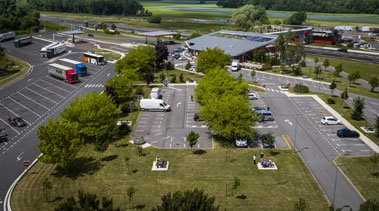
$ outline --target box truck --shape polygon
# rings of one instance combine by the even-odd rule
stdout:
[[[169,111],[171,110],[170,105],[166,104],[163,100],[159,99],[141,99],[140,103],[140,107],[141,111]]]
[[[80,77],[86,76],[88,75],[87,70],[87,68],[85,64],[81,62],[69,59],[63,58],[64,59],[59,59],[58,62],[59,64],[73,68]]]
[[[14,46],[16,47],[20,47],[30,44],[32,40],[32,37],[30,36],[26,36],[24,37],[18,38],[13,41]]]
[[[45,45],[42,49],[41,47],[41,51],[40,53],[41,57],[46,58],[52,58],[54,56],[53,53],[52,49],[51,48],[56,45],[57,45],[59,44],[55,42],[50,44],[46,46]]]
[[[239,60],[233,60],[232,63],[232,71],[238,71],[240,69]]]
[[[154,89],[153,87],[150,93],[150,99],[161,99],[162,97],[161,93],[159,88],[155,87]]]
[[[78,76],[73,68],[68,67],[58,64],[54,63],[48,65],[48,73],[52,76],[63,80],[66,81],[71,84],[79,82],[78,77]]]
[[[9,32],[1,34],[0,35],[0,42],[1,42],[13,39],[15,38],[15,33],[13,32]]]
[[[91,53],[84,53],[83,56],[83,61],[87,63],[98,65],[104,65],[106,62],[105,58],[104,57],[104,56]]]

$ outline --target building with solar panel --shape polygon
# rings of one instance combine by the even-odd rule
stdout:
[[[252,59],[254,51],[260,49],[265,49],[269,53],[273,53],[275,50],[274,45],[278,35],[261,34],[257,33],[246,32],[236,31],[222,30],[191,39],[186,41],[186,44],[193,55],[197,56],[200,51],[204,51],[208,48],[214,48],[216,47],[224,50],[225,54],[229,54],[233,59],[238,59],[242,62]]]

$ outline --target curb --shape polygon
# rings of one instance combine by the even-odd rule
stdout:
[[[11,204],[11,199],[13,191],[17,184],[21,179],[27,172],[29,170],[30,170],[42,155],[42,152],[31,164],[28,168],[24,170],[18,178],[13,182],[11,186],[7,192],[6,197],[5,195],[3,210],[6,211],[12,211]]]
[[[7,87],[11,85],[15,82],[20,80],[29,75],[33,70],[33,66],[31,65],[26,61],[16,57],[8,55],[9,56],[20,60],[26,63],[29,67],[29,69],[26,74],[16,79],[15,80],[8,83],[1,87],[0,86],[0,90],[2,90]],[[18,75],[20,74],[18,73],[15,74],[17,75],[14,75],[9,78],[4,79],[0,81],[1,82],[5,80],[7,80],[17,76]]]
[[[367,201],[366,200],[361,194],[355,186],[351,181],[341,169],[340,167],[336,165],[336,162],[335,162],[338,157],[339,157],[341,156],[337,156],[333,161],[333,162],[338,169],[341,174],[342,172],[342,174],[348,181],[352,186],[358,194],[363,200],[363,201]]]

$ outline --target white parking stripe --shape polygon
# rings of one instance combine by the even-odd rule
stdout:
[[[64,99],[66,97],[64,97],[60,95],[45,88],[37,84],[32,84],[39,87],[45,90],[58,96]]]
[[[24,95],[19,92],[17,92],[17,93],[30,100],[35,103],[48,110],[50,110],[50,109],[39,103],[28,97]]]
[[[36,92],[32,90],[27,87],[24,88],[27,89],[32,92],[50,101],[56,104],[58,103],[54,101]]]
[[[10,125],[5,121],[4,120],[0,118],[1,122],[2,121],[11,128],[18,134],[20,134],[20,132],[19,132]]]
[[[2,104],[0,102],[0,106],[4,107],[6,109],[12,113],[16,116],[20,117],[18,116],[21,116],[17,114]]]
[[[37,81],[41,81],[55,87],[68,93],[72,93],[60,87],[50,83],[46,81],[40,79],[40,80]]]
[[[33,113],[39,117],[42,117],[40,115],[26,107],[22,104],[12,98],[8,96],[7,98],[12,100],[21,106]]]
[[[87,84],[86,83],[85,88],[89,86],[89,84]]]

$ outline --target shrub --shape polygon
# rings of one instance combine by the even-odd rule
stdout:
[[[127,135],[130,131],[131,133],[130,127],[126,124],[121,124],[118,128],[118,136],[121,137]]]
[[[306,63],[305,60],[302,60],[300,63],[301,68],[302,67],[306,67]]]
[[[189,60],[188,59],[186,66],[185,64],[185,69],[188,70],[193,66],[191,65]]]
[[[183,73],[180,73],[179,79],[181,83],[185,82],[184,79]]]
[[[135,94],[138,95],[142,95],[143,90],[142,86],[137,86],[135,90]]]
[[[146,20],[150,23],[159,23],[157,24],[161,23],[161,18],[162,20],[161,16],[160,16],[155,15],[151,16]]]
[[[137,105],[136,107],[135,103],[132,103],[128,102],[124,104],[121,106],[121,111],[124,113],[129,113],[133,111],[136,111],[137,109]]]
[[[303,74],[302,73],[301,66],[300,68],[299,66],[295,68],[293,73],[295,73],[293,74],[298,76]]]
[[[176,83],[176,75],[174,75],[170,81],[172,83]]]
[[[296,84],[294,88],[294,91],[297,93],[309,93],[309,88],[307,86],[299,84]]]
[[[331,98],[328,98],[327,101],[328,104],[335,104],[335,100]]]
[[[165,78],[165,76],[163,72],[162,72],[159,77],[160,77],[160,79],[162,82]]]

